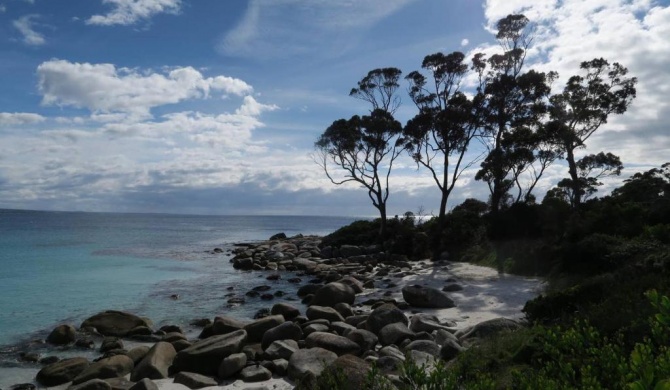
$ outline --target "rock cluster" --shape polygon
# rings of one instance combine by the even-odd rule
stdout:
[[[125,388],[154,390],[157,386],[151,381],[172,377],[174,381],[192,389],[215,385],[224,380],[239,379],[251,383],[267,380],[273,376],[285,376],[294,381],[314,380],[326,370],[345,369],[352,388],[359,386],[371,364],[375,363],[381,372],[391,376],[396,375],[407,355],[430,366],[439,359],[452,360],[469,345],[469,339],[483,337],[495,331],[511,329],[520,325],[510,320],[501,320],[457,332],[453,324],[427,314],[416,314],[409,318],[400,308],[417,307],[453,307],[454,303],[443,291],[423,286],[407,286],[401,290],[406,303],[380,299],[363,303],[372,306],[369,310],[352,309],[357,294],[381,282],[392,283],[384,276],[409,274],[413,268],[405,260],[383,255],[378,249],[347,246],[320,249],[317,237],[296,237],[285,239],[280,238],[266,243],[238,245],[232,262],[236,268],[273,270],[298,270],[322,283],[308,283],[297,291],[310,304],[305,313],[286,302],[276,303],[264,317],[251,321],[244,321],[220,315],[211,320],[197,320],[203,329],[198,339],[188,339],[179,326],[164,326],[156,331],[150,320],[120,311],[105,311],[86,319],[76,333],[74,327],[67,325],[56,327],[47,341],[59,345],[73,343],[92,346],[91,334],[102,341],[101,358],[93,362],[80,357],[51,362],[40,370],[36,379],[42,386],[57,386],[72,382],[72,389],[113,389],[111,381],[121,381],[128,375],[130,380]],[[153,346],[124,349],[123,337],[153,342]]]

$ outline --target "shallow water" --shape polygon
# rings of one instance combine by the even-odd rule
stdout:
[[[351,222],[355,218],[333,217],[191,216],[143,214],[72,213],[0,210],[0,367],[0,378],[10,375],[9,369],[22,372],[24,366],[16,364],[17,344],[24,345],[29,340],[44,337],[58,323],[71,323],[77,326],[87,317],[106,309],[126,310],[152,319],[157,326],[168,323],[186,325],[191,319],[225,314],[249,318],[260,308],[271,306],[272,302],[247,297],[245,305],[229,307],[226,295],[232,293],[243,296],[246,291],[261,284],[271,285],[274,291],[281,290],[289,293],[284,299],[294,297],[295,287],[283,281],[291,274],[284,275],[282,280],[272,282],[265,279],[269,272],[247,272],[234,270],[229,262],[230,255],[208,253],[216,246],[228,251],[233,243],[263,240],[278,232],[289,234],[327,234]],[[179,294],[179,300],[170,299],[171,294]]]

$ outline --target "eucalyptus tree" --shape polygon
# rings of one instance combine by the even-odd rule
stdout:
[[[427,169],[430,173],[441,194],[437,228],[437,232],[441,232],[444,226],[448,199],[462,173],[476,162],[476,159],[466,159],[466,153],[477,132],[478,127],[475,112],[480,101],[479,97],[469,98],[461,89],[461,84],[469,69],[462,52],[454,52],[449,54],[437,53],[426,56],[421,65],[427,76],[418,71],[411,72],[406,77],[410,84],[409,94],[419,111],[413,118],[408,121],[403,131],[403,136],[407,151],[417,164]]]
[[[478,92],[482,100],[482,108],[480,112],[482,139],[487,148],[488,152],[475,178],[486,182],[490,191],[491,212],[497,212],[513,187],[520,184],[519,177],[534,165],[537,159],[535,138],[547,110],[547,101],[550,91],[550,84],[557,77],[554,72],[545,73],[532,70],[525,71],[525,61],[528,49],[532,42],[532,30],[529,26],[529,20],[523,15],[508,15],[497,23],[496,37],[504,53],[491,55],[488,59],[480,52],[473,57],[473,67],[481,76]],[[531,199],[528,190],[524,198]],[[530,186],[531,191],[539,177]],[[554,161],[549,158],[544,162]]]
[[[389,179],[394,162],[404,149],[403,142],[400,136],[402,132],[402,125],[394,118],[393,113],[399,106],[400,100],[396,93],[402,71],[396,68],[383,68],[373,70],[358,83],[358,87],[351,90],[350,95],[368,102],[372,107],[368,115],[359,116],[355,115],[348,119],[340,119],[333,122],[316,141],[315,146],[317,153],[315,159],[333,184],[340,185],[349,182],[358,183],[365,189],[373,205],[379,212],[381,224],[379,237],[384,238],[386,234],[387,216],[387,201],[389,197]],[[343,175],[333,175],[332,167],[343,171]]]
[[[597,186],[602,184],[597,180],[605,176],[619,174],[622,168],[620,159],[610,153],[601,153],[594,155],[588,155],[576,160],[575,151],[586,147],[586,142],[608,119],[611,114],[619,115],[625,113],[636,96],[636,77],[627,77],[628,69],[617,63],[611,64],[603,58],[597,58],[589,61],[582,62],[580,68],[587,74],[571,76],[562,93],[551,96],[551,106],[549,110],[551,120],[549,126],[552,140],[564,156],[568,164],[569,178],[563,179],[558,186],[566,191],[571,203],[575,207],[579,207],[584,198],[595,192]]]

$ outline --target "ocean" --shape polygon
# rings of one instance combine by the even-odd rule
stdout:
[[[228,252],[234,243],[265,240],[276,233],[283,232],[288,236],[299,234],[325,235],[355,220],[351,217],[267,216],[213,216],[26,211],[18,210],[0,210],[0,368],[3,360],[14,359],[15,346],[28,340],[45,337],[52,328],[61,323],[70,323],[78,327],[82,320],[102,310],[112,309],[129,311],[152,319],[155,325],[174,324],[186,325],[195,318],[211,318],[222,314],[251,319],[258,309],[271,306],[272,302],[248,299],[246,304],[235,307],[227,305],[228,288],[241,295],[255,286],[270,283],[275,290],[296,288],[282,281],[270,282],[265,279],[269,271],[240,271],[233,269]],[[217,254],[210,252],[216,247],[222,248],[225,253]],[[171,294],[179,294],[179,300],[172,299]]]

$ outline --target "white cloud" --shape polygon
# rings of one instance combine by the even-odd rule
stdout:
[[[560,91],[568,77],[579,72],[579,63],[598,57],[606,58],[611,62],[618,62],[627,67],[630,75],[638,78],[637,97],[627,112],[622,116],[613,116],[588,143],[587,148],[583,153],[595,153],[604,150],[620,155],[624,164],[640,166],[659,165],[667,160],[670,147],[670,136],[666,124],[670,122],[670,103],[667,98],[670,93],[670,83],[668,69],[670,62],[670,42],[667,38],[670,33],[670,6],[662,2],[650,0],[486,0],[485,11],[489,26],[494,26],[495,22],[508,14],[522,12],[537,26],[533,50],[529,59],[532,66],[544,70],[557,70],[562,78],[554,84],[554,91]],[[634,174],[634,168],[626,171]]]
[[[470,42],[469,41],[467,38],[463,38],[465,39],[462,39],[460,45],[463,47],[468,46]]]
[[[207,98],[212,91],[241,96],[252,92],[252,87],[242,80],[225,76],[205,77],[198,71],[191,67],[176,68],[166,73],[156,73],[142,72],[135,69],[119,68],[112,64],[73,63],[63,60],[50,60],[39,65],[37,69],[39,80],[39,89],[43,96],[42,103],[46,105],[59,105],[86,108],[96,114],[124,113],[133,119],[149,117],[151,108],[164,105],[178,103],[185,100]]]
[[[2,13],[6,12],[6,6],[2,4],[0,4],[0,13]]]
[[[85,22],[90,25],[100,25],[104,26],[119,25],[131,25],[143,20],[146,20],[160,13],[177,14],[181,11],[181,0],[103,0],[103,4],[107,4],[113,7],[111,11],[104,15],[93,15]]]
[[[38,114],[32,113],[12,113],[0,112],[0,126],[13,125],[18,125],[35,124],[39,123],[44,122],[46,118]]]
[[[294,0],[250,0],[246,13],[238,25],[224,36],[219,48],[224,54],[244,56],[284,57],[315,50],[326,40],[330,40],[329,50],[337,47],[343,50],[355,39],[356,33],[362,29],[371,27],[381,20],[394,13],[415,0],[368,0],[364,1]],[[333,39],[337,44],[332,43]]]
[[[31,15],[27,15],[22,17],[17,20],[13,21],[13,26],[22,34],[23,38],[23,42],[28,45],[37,46],[44,45],[46,42],[44,35],[34,30],[34,20],[40,16],[33,14]]]

